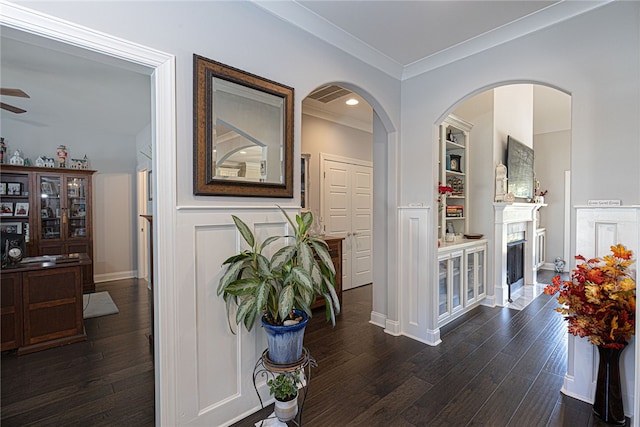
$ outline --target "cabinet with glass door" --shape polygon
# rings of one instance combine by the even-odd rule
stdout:
[[[94,171],[79,170],[67,173],[42,172],[36,173],[36,187],[39,191],[39,215],[35,225],[38,233],[38,255],[55,255],[73,253],[86,253],[93,259],[91,196],[91,175]],[[83,291],[93,291],[95,287],[93,280],[93,268],[91,263],[84,268]]]

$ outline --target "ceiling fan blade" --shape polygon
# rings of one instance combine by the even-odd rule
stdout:
[[[2,88],[0,88],[0,95],[13,96],[17,97],[30,98],[30,96],[26,93],[20,89]]]
[[[26,110],[10,105],[3,103],[0,102],[0,108],[7,110],[17,114],[25,113],[27,111]]]

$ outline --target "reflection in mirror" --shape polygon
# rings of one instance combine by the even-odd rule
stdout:
[[[198,195],[223,195],[293,197],[293,89],[204,58],[194,55],[194,78],[195,158],[194,193]]]
[[[282,98],[213,77],[213,110],[215,121],[213,140],[212,161],[214,165],[212,179],[224,179],[284,184],[282,152],[284,105]]]

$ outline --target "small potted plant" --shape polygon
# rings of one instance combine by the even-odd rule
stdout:
[[[300,384],[300,377],[298,371],[287,373],[281,373],[274,378],[267,381],[271,395],[275,397],[275,407],[274,411],[276,416],[280,421],[285,422],[294,419],[298,412],[298,384]]]
[[[250,248],[227,259],[222,265],[227,267],[219,282],[217,294],[225,299],[230,328],[233,332],[230,316],[234,313],[235,323],[244,325],[249,332],[253,328],[256,318],[260,318],[267,334],[269,360],[278,364],[289,364],[301,358],[304,329],[312,313],[310,307],[318,295],[325,299],[326,319],[335,325],[335,317],[340,311],[340,304],[335,288],[335,269],[324,238],[308,233],[314,219],[310,211],[296,216],[295,222],[280,208],[290,225],[293,234],[285,236],[272,236],[261,242],[257,241],[249,227],[236,216],[231,216],[239,232]],[[263,253],[267,247],[280,239],[286,239],[286,243],[268,259]]]

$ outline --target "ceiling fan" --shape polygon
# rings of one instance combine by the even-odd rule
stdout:
[[[0,88],[0,95],[5,96],[12,96],[26,98],[30,98],[30,96],[26,93],[20,89]],[[0,102],[0,108],[18,114],[25,113],[26,110],[7,104]]]

